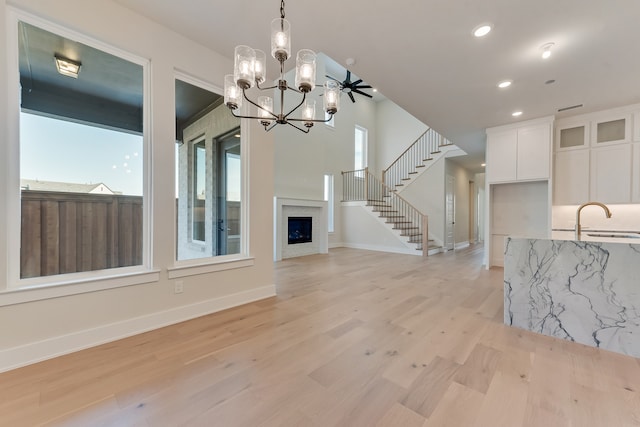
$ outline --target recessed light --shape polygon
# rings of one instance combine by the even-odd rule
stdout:
[[[510,80],[506,80],[499,82],[497,86],[500,88],[506,88],[510,86],[513,82]]]
[[[372,90],[374,93],[378,92],[377,88],[373,88]]]
[[[521,116],[524,113],[521,111],[516,111],[512,113],[512,116],[515,117]]]
[[[541,46],[542,51],[543,49],[542,55],[541,55],[543,59],[548,59],[551,55],[551,49],[554,45],[553,41],[549,43],[547,43]]]
[[[474,29],[472,34],[476,37],[482,37],[488,34],[492,29],[491,25],[487,24],[482,24]]]
[[[486,163],[482,163],[481,166],[481,167],[485,167],[486,165]]]

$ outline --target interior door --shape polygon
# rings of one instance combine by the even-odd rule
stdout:
[[[217,146],[218,159],[217,164],[217,170],[218,194],[216,202],[217,206],[217,216],[215,225],[217,230],[216,241],[217,255],[223,255],[240,253],[240,235],[241,191],[240,130],[236,130],[218,139]]]
[[[445,250],[453,250],[455,246],[454,228],[455,224],[455,177],[448,175],[446,176],[445,191],[445,239],[444,246]]]

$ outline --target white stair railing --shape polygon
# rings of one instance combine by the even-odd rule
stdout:
[[[422,250],[425,257],[428,253],[428,217],[422,213],[394,191],[378,179],[366,169],[342,172],[343,182],[343,201],[365,201],[387,224],[391,224],[393,229],[400,230],[400,235],[407,237],[409,242],[417,244],[417,250]]]
[[[452,145],[452,143],[441,135],[432,129],[428,129],[391,164],[382,174],[382,180],[385,185],[394,190],[398,187],[404,185],[403,183],[410,180],[412,175],[418,173],[418,169],[425,167],[427,163],[433,159],[433,155],[441,152],[441,147]]]

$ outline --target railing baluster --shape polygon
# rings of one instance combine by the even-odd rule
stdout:
[[[393,228],[398,229],[401,235],[407,237],[411,243],[418,243],[418,249],[422,250],[425,256],[428,249],[428,231],[426,217],[385,183],[379,180],[365,168],[361,170],[342,172],[343,182],[343,201],[364,201],[382,211],[386,211],[388,223],[393,223]],[[387,169],[385,176],[397,173]]]

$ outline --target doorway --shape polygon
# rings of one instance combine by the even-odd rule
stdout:
[[[455,177],[451,175],[446,175],[445,190],[445,229],[444,250],[453,250],[455,247]]]

